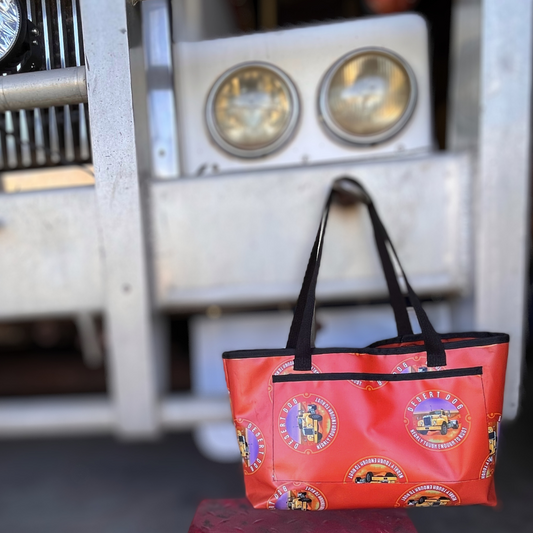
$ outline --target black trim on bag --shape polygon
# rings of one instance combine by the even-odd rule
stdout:
[[[272,383],[316,381],[345,381],[349,380],[358,381],[411,381],[446,378],[476,375],[483,375],[482,367],[471,367],[456,369],[418,373],[396,374],[366,373],[332,373],[310,374],[302,374],[272,375]]]
[[[424,345],[418,345],[383,348],[379,346],[395,343],[418,342],[423,341],[421,334],[411,335],[384,340],[372,344],[367,347],[356,348],[350,347],[313,348],[312,354],[348,354],[352,353],[374,355],[399,355],[426,352]],[[467,339],[444,343],[446,351],[463,348],[478,347],[509,343],[509,335],[501,333],[479,332],[468,332],[456,334],[452,333],[439,335],[444,339],[467,337]],[[227,351],[222,354],[223,359],[240,359],[285,356],[292,356],[296,353],[294,349],[279,348],[281,349],[263,349]]]
[[[440,334],[441,339],[459,338],[463,337],[467,338],[462,341],[455,341],[458,342],[466,342],[468,338],[481,339],[487,339],[491,341],[489,344],[509,343],[509,335],[503,333],[481,332],[462,332],[457,334],[452,333]],[[377,341],[369,345],[368,348],[379,348],[387,344],[400,343],[420,342],[423,340],[420,334],[414,334],[412,335],[408,335]],[[445,347],[455,343],[446,343]],[[478,344],[482,346],[487,344]]]

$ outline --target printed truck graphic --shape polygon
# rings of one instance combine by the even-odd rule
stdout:
[[[423,507],[442,506],[447,505],[450,501],[450,499],[446,497],[430,497],[422,496],[418,499],[411,499],[407,502],[409,506]]]
[[[441,435],[446,435],[449,429],[459,429],[459,424],[458,420],[452,418],[451,412],[448,410],[441,409],[432,411],[426,414],[421,414],[418,420],[416,429],[420,434],[425,435],[430,431],[440,431]]]
[[[240,431],[242,430],[237,430],[237,434],[240,453],[243,459],[248,462],[250,457],[249,448],[249,447],[244,434],[246,430]]]
[[[312,499],[308,497],[307,492],[305,491],[295,492],[297,491],[291,491],[287,500],[287,508],[290,510],[300,510],[304,511],[309,510],[309,506],[312,502]]]
[[[497,450],[497,434],[495,429],[491,426],[488,427],[488,431],[489,445],[490,455],[495,455]]]
[[[322,430],[321,423],[323,418],[317,411],[317,405],[313,404],[307,405],[307,410],[300,408],[298,414],[298,426],[302,435],[302,440],[306,440],[311,442],[318,443],[322,440]]]
[[[396,483],[398,479],[396,475],[390,472],[384,473],[379,473],[367,472],[364,477],[356,477],[355,480],[356,483]]]

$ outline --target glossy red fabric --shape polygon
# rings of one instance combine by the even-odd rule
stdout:
[[[496,504],[493,473],[496,460],[497,436],[501,418],[508,345],[508,335],[467,333],[444,336],[448,364],[443,368],[427,368],[426,354],[415,335],[409,342],[389,340],[366,349],[314,350],[312,372],[294,372],[291,350],[228,352],[224,354],[224,367],[243,464],[247,497],[255,508],[310,510],[386,507],[447,506],[465,504]],[[383,378],[339,379],[338,373],[379,373]],[[280,381],[271,377],[307,374],[306,381]],[[459,369],[456,375],[445,377],[453,369]]]

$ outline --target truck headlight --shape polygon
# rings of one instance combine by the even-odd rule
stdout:
[[[21,6],[18,0],[2,0],[0,3],[0,62],[12,51],[20,37],[23,21],[22,11]]]
[[[385,141],[400,131],[408,121],[414,109],[416,101],[416,82],[414,74],[408,64],[395,54],[389,51],[380,49],[362,49],[345,56],[332,66],[324,78],[319,95],[319,108],[324,124],[337,136],[351,143],[367,145]]]
[[[39,29],[28,19],[25,2],[21,0],[0,0],[0,75],[37,70],[42,66],[42,54]]]
[[[264,63],[249,63],[239,65],[223,74],[215,83],[208,96],[206,107],[206,121],[211,136],[221,148],[234,155],[247,158],[264,156],[281,147],[291,135],[298,121],[299,103],[297,91],[288,76],[272,65]]]

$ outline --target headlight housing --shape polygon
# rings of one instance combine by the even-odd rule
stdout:
[[[333,65],[327,73],[322,83],[319,95],[319,109],[322,120],[331,132],[340,138],[351,143],[364,145],[375,144],[387,140],[396,134],[405,126],[412,114],[416,104],[417,92],[416,80],[411,68],[402,58],[388,50],[367,48],[353,52],[343,57]]]
[[[21,5],[18,0],[3,0],[0,4],[0,61],[4,60],[16,46],[23,33],[23,26],[25,19]]]
[[[42,62],[42,53],[39,40],[39,31],[32,22],[28,19],[25,2],[21,0],[0,0],[0,74],[10,74],[40,69]]]
[[[296,89],[289,77],[275,66],[265,63],[245,63],[226,71],[214,84],[209,94],[206,105],[206,121],[209,132],[216,143],[227,152],[240,157],[251,158],[264,156],[280,148],[292,134],[297,123],[299,115],[299,101]]]

